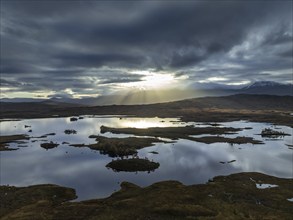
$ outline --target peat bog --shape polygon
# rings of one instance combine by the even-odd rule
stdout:
[[[121,219],[144,216],[148,213],[154,219],[185,219],[191,216],[221,218],[229,216],[241,217],[266,215],[285,219],[292,214],[289,208],[292,204],[288,185],[292,184],[290,169],[278,169],[290,166],[290,155],[292,143],[290,133],[290,127],[265,123],[258,123],[246,121],[218,122],[185,122],[178,118],[140,118],[134,117],[82,115],[74,117],[39,119],[28,119],[16,121],[1,121],[1,130],[4,135],[0,137],[2,154],[2,163],[6,164],[1,169],[1,178],[5,180],[4,184],[14,185],[19,187],[1,186],[1,199],[3,198],[1,209],[3,219],[29,219],[30,214],[36,217],[38,208],[42,207],[42,212],[46,219],[55,219],[57,215],[62,219],[70,219],[72,209],[77,209],[84,218],[88,218],[93,209],[100,210],[94,215],[103,219]],[[34,164],[38,162],[39,172],[30,173],[35,177],[24,177]],[[274,184],[280,186],[270,189],[257,189],[256,184]],[[134,204],[139,204],[139,208],[132,212],[124,211],[119,207],[129,209]],[[7,162],[13,158],[17,160],[13,167]],[[144,205],[143,199],[145,192],[150,198]],[[20,194],[18,203],[10,202]],[[277,211],[276,203],[284,207]],[[252,173],[240,173],[243,172],[260,172],[268,174]],[[272,133],[263,135],[265,130]],[[71,178],[61,178],[66,174]],[[19,172],[24,175],[12,175]],[[77,198],[78,202],[69,201]],[[37,185],[39,184],[56,184],[54,185]],[[244,195],[247,190],[252,193]],[[54,214],[49,210],[55,208]],[[273,162],[264,166],[267,161]],[[280,164],[279,168],[272,164]],[[28,147],[21,147],[24,143]],[[32,199],[26,198],[33,195]],[[220,175],[225,176],[213,178]],[[249,208],[250,212],[245,211]]]

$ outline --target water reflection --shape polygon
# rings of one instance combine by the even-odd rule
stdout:
[[[187,124],[178,124],[174,118],[121,118],[85,117],[73,122],[68,118],[35,119],[18,121],[2,122],[0,129],[1,135],[26,134],[37,137],[50,133],[56,133],[45,138],[32,138],[26,142],[27,147],[20,147],[18,151],[1,152],[1,184],[9,184],[19,186],[47,183],[52,183],[75,188],[80,200],[107,196],[120,188],[119,184],[123,181],[128,181],[143,186],[164,180],[178,180],[186,184],[204,183],[216,175],[224,175],[246,171],[256,171],[280,177],[292,177],[292,151],[286,145],[292,145],[292,136],[287,136],[277,141],[266,140],[259,135],[262,129],[274,126],[263,123],[253,123],[242,121],[223,123],[219,126],[239,127],[241,128],[250,127],[254,128],[241,131],[237,134],[225,135],[230,137],[247,136],[264,141],[264,145],[245,144],[241,145],[231,145],[224,143],[207,144],[184,140],[169,144],[159,143],[153,146],[139,150],[138,156],[145,157],[160,163],[160,167],[154,172],[149,173],[145,172],[133,173],[122,172],[116,173],[105,167],[112,159],[88,148],[77,148],[61,143],[66,142],[73,144],[86,144],[95,143],[94,139],[87,138],[91,135],[100,135],[100,126],[121,127],[147,127],[158,126],[162,127],[177,126],[183,126]],[[40,143],[52,141],[61,144],[56,148],[47,150],[40,147]],[[126,137],[130,135],[105,133],[106,137]],[[278,126],[279,130],[288,133],[292,133],[292,129],[284,126]],[[78,133],[68,135],[63,132],[67,129],[74,129]],[[200,123],[188,123],[197,126],[208,126]],[[236,162],[223,164],[219,162],[232,160]],[[10,147],[19,147],[20,144],[14,143]],[[25,129],[25,125],[32,126]],[[153,151],[159,154],[150,153]],[[31,128],[32,132],[28,132]]]

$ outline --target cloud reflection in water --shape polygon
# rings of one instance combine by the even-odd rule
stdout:
[[[178,126],[178,124],[171,122],[177,119],[143,118],[103,118],[87,117],[72,123],[68,118],[35,119],[9,122],[1,122],[1,135],[20,134],[25,133],[35,137],[50,133],[57,133],[53,136],[48,136],[45,140],[56,142],[60,144],[57,148],[46,150],[40,147],[40,141],[32,142],[39,139],[31,139],[27,142],[28,147],[21,147],[18,151],[1,152],[1,184],[7,184],[21,186],[49,183],[75,188],[80,200],[108,196],[115,190],[119,189],[119,183],[126,181],[132,182],[141,186],[146,186],[155,182],[166,180],[177,180],[187,184],[203,183],[218,175],[226,175],[231,173],[256,171],[280,177],[292,177],[292,151],[284,144],[292,144],[292,136],[276,141],[263,140],[266,144],[262,145],[245,144],[241,145],[231,145],[224,143],[205,144],[182,139],[170,144],[159,143],[154,146],[139,150],[139,156],[148,158],[160,163],[160,167],[154,172],[131,173],[123,172],[116,173],[104,166],[113,159],[87,148],[79,148],[73,147],[61,143],[66,141],[71,144],[94,143],[95,139],[89,139],[88,135],[99,134],[101,125],[116,127],[125,127],[125,125],[141,125],[142,121],[145,126]],[[232,137],[239,135],[251,136],[259,140],[263,139],[257,135],[263,128],[271,126],[267,124],[240,121],[221,124],[225,126],[240,127],[254,127],[250,130],[245,130],[236,135],[228,135]],[[64,134],[64,129],[74,129],[78,133],[70,135]],[[125,137],[130,135],[118,135],[107,133],[104,136],[113,137]],[[279,126],[285,133],[292,133],[289,127]],[[24,125],[31,125],[32,133],[28,132]],[[220,161],[230,161],[237,160],[232,163],[221,164]],[[17,147],[17,143],[12,143],[11,147]],[[148,153],[155,150],[158,154]]]

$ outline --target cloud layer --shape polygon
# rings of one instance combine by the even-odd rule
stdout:
[[[129,83],[141,82],[148,72],[153,72],[172,75],[178,84],[177,86],[202,82],[217,82],[229,84],[239,84],[251,81],[262,80],[272,80],[280,82],[292,82],[292,1],[186,1],[182,2],[148,1],[30,1],[1,1],[1,81],[2,93],[8,96],[12,96],[21,93],[38,95],[43,94],[53,95],[59,93],[67,93],[73,95],[98,95],[120,90]]]

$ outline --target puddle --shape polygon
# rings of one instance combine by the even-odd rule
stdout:
[[[278,185],[270,184],[256,184],[256,187],[259,189],[264,189],[278,187]]]

